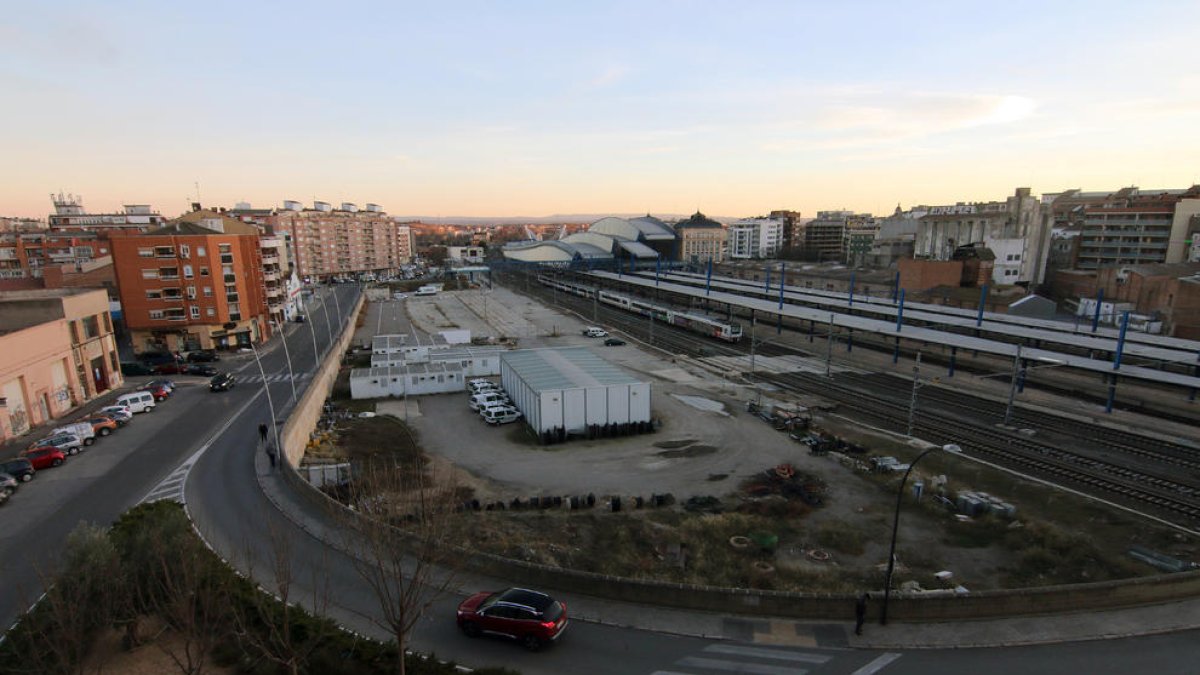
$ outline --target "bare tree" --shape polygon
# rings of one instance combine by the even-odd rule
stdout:
[[[346,543],[357,572],[377,598],[380,611],[371,620],[391,635],[399,652],[395,672],[405,674],[405,655],[411,631],[431,605],[452,583],[461,557],[452,549],[456,487],[451,479],[435,480],[426,471],[420,455],[408,462],[392,464],[372,463],[354,477],[351,492],[351,506],[357,513],[340,513],[346,526]]]
[[[325,555],[311,573],[311,595],[308,612],[299,606],[296,599],[297,581],[292,562],[292,539],[269,523],[268,532],[270,551],[265,575],[256,574],[254,554],[247,552],[251,580],[259,579],[259,586],[249,593],[245,603],[237,603],[233,609],[238,638],[243,644],[293,675],[306,671],[309,659],[328,637],[338,631],[337,625],[323,617],[329,604],[328,564]]]

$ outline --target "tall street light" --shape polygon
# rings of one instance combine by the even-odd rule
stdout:
[[[283,323],[272,321],[273,326],[279,331],[285,353],[285,357],[287,362],[289,375],[289,380],[292,392],[292,401],[297,401],[297,395],[294,372],[290,358],[290,352],[287,343],[287,338]]]
[[[272,437],[274,441],[275,447],[282,458],[282,449],[279,444],[278,429],[275,410],[263,367],[257,350],[253,341],[250,342],[260,374],[262,378],[263,388],[266,394],[271,418]]]
[[[311,305],[314,295],[310,293],[305,307],[306,321],[309,325],[311,335],[313,344],[314,370],[314,377],[320,369],[319,352],[315,331],[314,320],[314,316],[311,311]]]
[[[933,446],[919,454],[910,464],[903,477],[898,488],[896,505],[888,559],[883,602],[880,621],[881,625],[886,625],[888,620],[888,610],[894,570],[895,554],[899,520],[905,485],[912,471],[920,460],[930,453],[940,451],[958,453],[962,450],[956,445]]]

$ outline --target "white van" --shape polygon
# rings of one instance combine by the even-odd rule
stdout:
[[[501,392],[489,392],[473,395],[468,403],[471,410],[476,411],[483,407],[487,407],[490,404],[502,403],[507,404],[510,400],[507,395]]]
[[[95,441],[95,434],[93,426],[90,423],[82,422],[64,425],[56,428],[50,433],[51,436],[63,434],[72,434],[78,437],[84,445],[91,446]]]
[[[140,391],[122,395],[116,400],[116,404],[127,407],[131,413],[151,412],[155,410],[156,404],[152,393],[144,391]]]
[[[482,410],[480,414],[487,423],[493,425],[504,424],[514,422],[522,417],[522,413],[514,408],[506,407],[495,407]]]
[[[595,338],[606,337],[609,335],[607,331],[599,327],[593,326],[588,326],[583,331],[583,335],[590,338]]]

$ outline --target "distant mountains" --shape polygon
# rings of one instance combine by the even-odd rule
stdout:
[[[535,217],[520,216],[516,217],[477,217],[455,216],[420,216],[394,215],[393,217],[402,222],[417,221],[430,224],[481,226],[498,225],[551,225],[565,223],[591,223],[602,218],[612,216],[624,218],[644,217],[645,213],[604,213],[602,214],[559,214]],[[668,214],[650,214],[655,217],[668,222],[686,219],[692,215]],[[740,219],[735,217],[707,216],[719,222],[727,223]]]

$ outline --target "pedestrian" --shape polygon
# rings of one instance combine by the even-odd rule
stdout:
[[[266,452],[268,456],[270,463],[271,468],[273,471],[276,467],[276,450],[273,444],[268,443],[266,447]]]
[[[862,634],[862,628],[866,617],[867,603],[870,594],[864,593],[856,600],[855,611],[856,623],[855,630],[855,634],[861,636]]]
[[[261,423],[258,427],[260,438],[260,442],[265,443],[267,439],[268,433],[268,427],[266,423]]]

